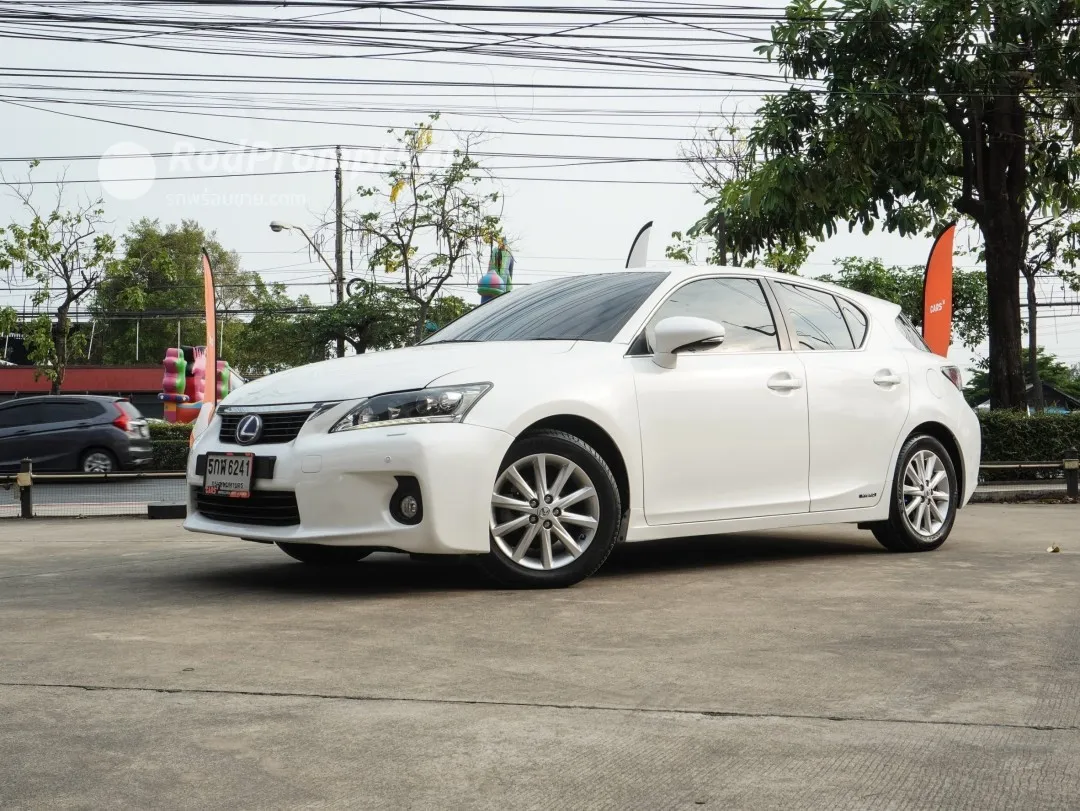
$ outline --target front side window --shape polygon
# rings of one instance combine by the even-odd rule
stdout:
[[[38,408],[31,405],[15,405],[0,410],[0,428],[12,428],[31,425],[41,422],[38,418]]]
[[[553,340],[578,340],[610,342],[667,276],[667,272],[638,271],[597,274],[540,283],[514,290],[472,310],[427,339],[424,343]]]
[[[855,343],[836,299],[829,293],[801,286],[781,282],[776,284],[779,299],[786,310],[796,334],[796,348],[803,350],[850,350],[855,348]]]
[[[645,333],[648,353],[654,350],[656,325],[666,318],[681,316],[697,317],[714,321],[724,326],[725,336],[722,343],[707,350],[721,352],[754,352],[775,351],[779,349],[778,332],[774,318],[761,285],[757,280],[744,278],[712,278],[689,283],[675,291],[659,309],[647,325]]]

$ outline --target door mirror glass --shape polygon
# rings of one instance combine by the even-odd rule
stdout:
[[[664,319],[656,325],[654,360],[658,365],[668,368],[674,367],[676,353],[696,345],[708,344],[717,345],[723,342],[725,335],[725,326],[708,319],[684,316],[676,316]]]

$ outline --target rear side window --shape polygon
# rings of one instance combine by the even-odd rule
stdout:
[[[902,314],[897,317],[896,322],[897,328],[913,347],[928,352],[932,352],[921,335],[906,316]]]
[[[798,350],[853,350],[856,345],[835,297],[826,292],[779,282],[776,286],[782,306],[786,308],[796,333]]]
[[[101,413],[96,404],[83,402],[52,402],[39,405],[41,416],[38,421],[44,423],[51,423],[68,422],[88,419],[97,416]]]
[[[849,302],[839,298],[840,307],[852,338],[855,348],[860,348],[865,340],[868,329],[868,323],[865,314],[860,310]]]

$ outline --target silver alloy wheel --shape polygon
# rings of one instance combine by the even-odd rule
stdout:
[[[931,537],[941,530],[948,517],[951,498],[951,485],[946,467],[936,453],[930,450],[919,450],[910,459],[905,469],[903,485],[903,512],[905,520],[912,530],[922,537]]]
[[[113,471],[113,463],[111,458],[106,453],[100,452],[94,452],[87,455],[83,462],[83,472],[88,473],[107,473]]]
[[[513,462],[499,477],[494,486],[491,505],[491,534],[502,553],[523,567],[541,571],[563,568],[579,558],[591,544],[596,534],[600,518],[600,502],[595,486],[587,474],[571,460],[555,454],[534,454]]]

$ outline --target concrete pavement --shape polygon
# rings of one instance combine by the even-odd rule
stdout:
[[[352,569],[326,572],[294,562],[272,547],[185,534],[171,521],[0,522],[0,807],[321,808],[1075,808],[1080,792],[1080,505],[972,505],[961,513],[953,539],[933,555],[896,556],[881,552],[869,535],[846,526],[625,547],[596,578],[559,592],[507,592],[490,587],[469,567],[376,556]]]

